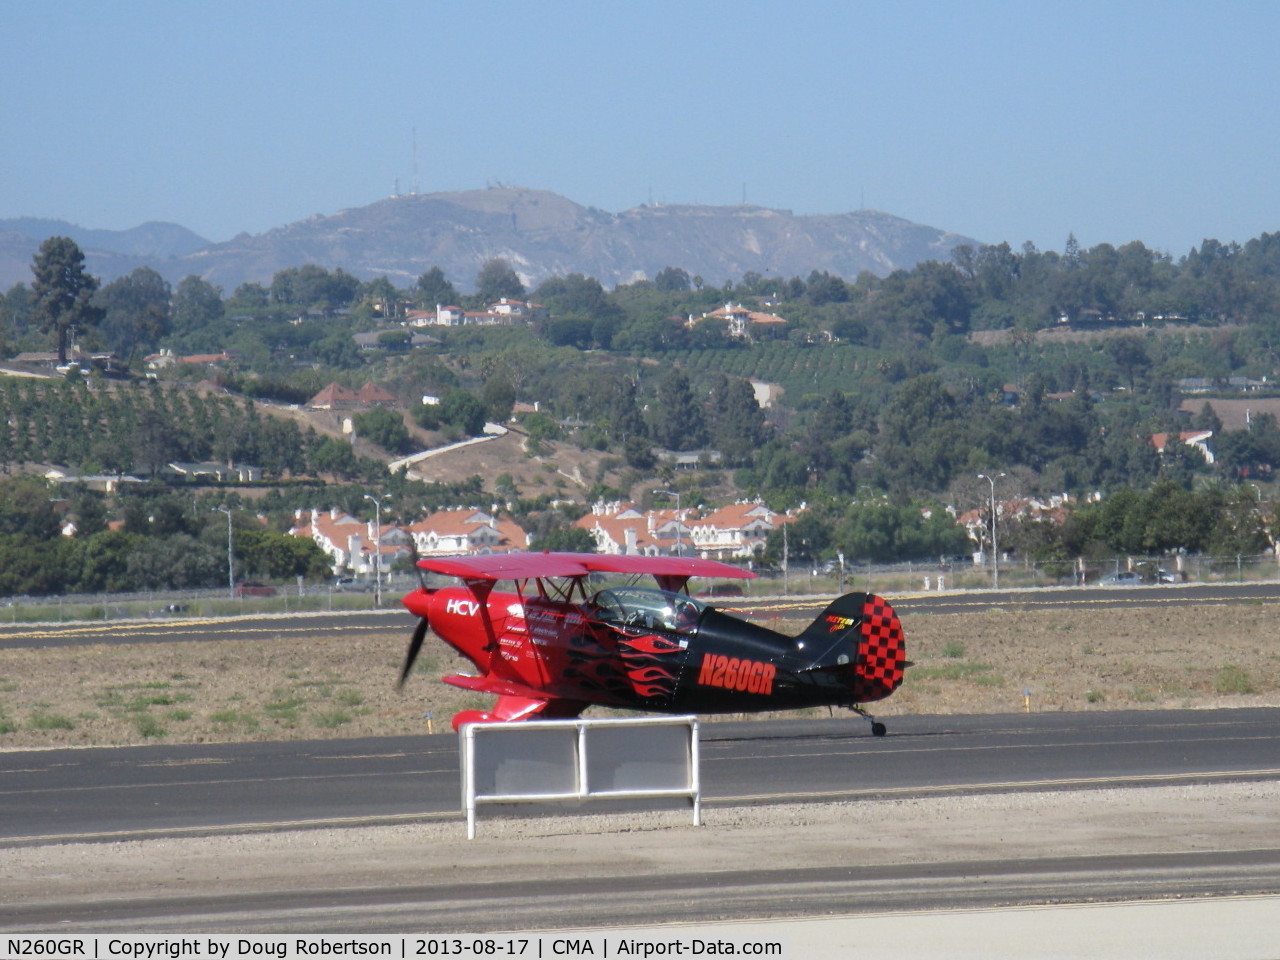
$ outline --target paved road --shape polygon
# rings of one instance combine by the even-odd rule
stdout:
[[[1280,708],[1212,711],[1154,711],[894,718],[888,738],[872,738],[858,719],[701,724],[702,782],[706,804],[738,804],[946,794],[1015,789],[1076,789],[1085,787],[1280,777]],[[457,738],[443,734],[433,736],[314,741],[20,751],[0,753],[0,843],[218,832],[302,824],[380,823],[457,817],[460,803]]]

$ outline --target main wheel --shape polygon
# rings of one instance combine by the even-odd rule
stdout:
[[[879,737],[884,737],[887,733],[887,728],[884,723],[877,721],[872,723],[871,730],[874,736]]]

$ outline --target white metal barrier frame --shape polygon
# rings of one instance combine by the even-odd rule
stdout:
[[[701,824],[700,770],[698,724],[695,716],[612,719],[583,719],[467,724],[460,730],[462,797],[467,820],[467,839],[476,837],[476,810],[480,805],[560,802],[610,799],[689,798],[695,827]]]

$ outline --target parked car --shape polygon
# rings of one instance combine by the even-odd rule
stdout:
[[[1135,571],[1124,570],[1114,573],[1102,578],[1098,583],[1102,586],[1128,586],[1141,585],[1146,581]]]
[[[736,584],[713,584],[702,590],[698,591],[697,596],[702,597],[743,597],[745,594],[742,587]]]
[[[369,581],[363,581],[355,577],[348,576],[336,578],[333,583],[333,590],[340,592],[353,592],[364,591],[372,589],[373,584]]]
[[[268,597],[276,595],[276,589],[268,585],[256,582],[242,582],[236,586],[235,593],[237,597]]]

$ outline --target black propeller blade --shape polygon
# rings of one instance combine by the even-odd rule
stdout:
[[[418,655],[422,646],[429,627],[428,620],[423,616],[413,632],[396,688],[402,689]]]

